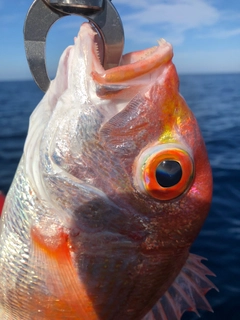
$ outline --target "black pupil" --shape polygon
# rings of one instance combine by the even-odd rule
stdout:
[[[175,185],[181,180],[182,174],[182,170],[181,166],[178,161],[172,160],[163,160],[158,166],[156,170],[156,178],[159,185],[163,187],[171,187]]]

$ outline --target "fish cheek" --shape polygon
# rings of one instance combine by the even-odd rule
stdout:
[[[195,165],[195,176],[189,190],[178,198],[168,203],[170,204],[166,207],[165,216],[165,227],[169,230],[168,235],[169,241],[176,245],[176,247],[190,247],[197,237],[209,212],[211,203],[212,187],[211,170],[208,162],[205,162],[204,168],[205,174],[203,174],[199,167]]]
[[[206,218],[209,208],[211,200],[211,181],[209,186],[204,182],[204,178],[212,176],[208,162],[205,162],[204,171],[205,174],[201,174],[203,169],[198,165],[195,170],[190,155],[182,149],[178,149],[176,144],[160,144],[149,148],[137,158],[134,169],[135,180],[134,183],[138,191],[140,202],[138,200],[140,213],[146,210],[146,215],[149,219],[149,235],[143,245],[144,252],[156,252],[162,248],[188,248],[196,238]],[[178,181],[171,178],[175,176],[175,171],[171,172],[167,172],[163,171],[160,176],[161,181],[163,174],[164,182],[173,183],[173,187],[169,186],[161,186],[156,174],[156,170],[158,163],[164,160],[164,157],[176,157],[176,160],[180,162],[184,173]],[[185,167],[185,160],[191,164]],[[192,165],[192,170],[188,170]]]

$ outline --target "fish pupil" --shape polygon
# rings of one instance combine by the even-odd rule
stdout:
[[[182,174],[182,170],[181,166],[178,161],[172,160],[165,160],[161,162],[160,162],[156,170],[156,179],[159,185],[166,188],[171,187],[175,185],[181,180]]]

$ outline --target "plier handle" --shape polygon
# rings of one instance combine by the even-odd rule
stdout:
[[[50,83],[46,67],[45,50],[46,38],[49,30],[56,21],[65,16],[74,14],[76,15],[80,15],[88,19],[97,29],[103,41],[103,59],[102,64],[105,69],[107,69],[118,66],[122,55],[124,44],[124,32],[122,23],[119,15],[117,11],[110,0],[34,0],[34,1],[29,10],[25,21],[24,32],[24,39],[26,55],[29,66],[34,79],[37,84],[42,91],[46,92]]]

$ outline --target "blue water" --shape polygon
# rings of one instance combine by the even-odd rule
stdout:
[[[209,292],[207,296],[214,310],[214,314],[207,312],[201,312],[202,320],[240,320],[240,74],[230,75],[214,75],[180,76],[181,84],[180,90],[198,119],[207,147],[213,171],[214,183],[214,191],[212,207],[208,218],[197,240],[194,244],[191,251],[195,253],[208,258],[206,265],[218,276],[212,279],[219,289],[219,293],[213,290]],[[0,82],[0,189],[7,193],[22,152],[24,142],[27,132],[29,116],[42,97],[42,93],[33,82]],[[193,314],[189,313],[183,316],[184,320],[197,319]]]

